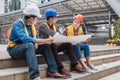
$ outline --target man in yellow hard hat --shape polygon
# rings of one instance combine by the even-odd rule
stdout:
[[[89,38],[85,41],[87,42],[85,42],[75,45],[74,46],[75,53],[77,58],[81,64],[83,68],[83,70],[84,68],[86,72],[91,73],[92,73],[92,70],[96,70],[96,69],[92,64],[90,60],[90,49],[88,44],[86,43],[92,39]],[[69,37],[74,36],[80,35],[84,35],[84,33],[80,25],[82,24],[84,20],[84,16],[81,14],[79,14],[75,16],[74,19],[73,24],[65,28],[63,34]],[[82,61],[82,55],[81,50],[84,50],[84,54],[86,59],[87,65],[85,63],[83,59]]]

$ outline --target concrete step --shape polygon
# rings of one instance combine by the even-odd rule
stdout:
[[[103,63],[108,63],[120,60],[120,53],[115,53],[117,54],[104,55],[95,57],[91,57],[92,64],[96,65],[105,64]]]
[[[118,53],[120,51],[120,47],[118,46],[114,46],[110,47],[112,46],[98,45],[90,45],[91,55],[92,56],[97,56],[111,54]],[[6,59],[10,59],[11,58],[6,50],[7,46],[8,45],[2,45],[1,43],[0,48],[1,48],[0,51],[0,60]]]
[[[99,80],[98,79],[114,73],[120,71],[120,64],[117,63],[120,63],[120,61],[114,61],[116,62],[108,63],[105,65],[107,66],[99,65],[95,67],[99,69],[96,71],[92,71],[95,73],[91,74],[87,73],[83,74],[75,73],[76,72],[71,72],[72,76],[73,77],[65,80]],[[0,70],[0,80],[29,80],[28,72],[28,68],[26,67],[22,67],[18,68],[13,68]],[[64,80],[64,79],[47,78],[46,75],[47,77],[47,73],[46,68],[47,68],[45,64],[41,64],[43,65],[39,65],[39,71],[40,69],[41,76],[43,79],[41,80]],[[70,70],[70,65],[66,62],[64,62],[65,67],[69,70]]]
[[[26,62],[25,59],[19,59],[15,60],[11,59],[11,57],[7,54],[9,53],[5,52],[5,47],[7,46],[3,46],[2,48],[1,46],[0,55],[0,65],[3,65],[1,66],[0,67],[0,69],[5,69],[10,68],[21,67],[26,66]],[[119,47],[115,47],[101,46],[90,46],[91,50],[91,55],[92,57],[104,55],[108,55],[118,53],[120,48]],[[45,60],[43,56],[41,55],[39,55],[37,56],[39,64],[44,64],[45,62]],[[60,57],[62,61],[67,61],[68,59],[68,57],[62,53],[59,53]],[[102,60],[98,60],[100,61],[94,60],[94,62],[92,62],[97,64],[98,62],[98,64],[103,62],[104,61]],[[104,60],[106,63],[108,60],[109,59],[105,60],[107,59]],[[118,56],[116,56],[114,59],[114,60],[118,58],[115,58]]]
[[[94,44],[97,45],[106,44],[106,42],[108,39],[109,38],[104,38],[96,37],[92,37],[92,39],[89,43],[89,44],[94,45]]]
[[[97,71],[92,71],[95,73],[91,74],[87,73],[83,74],[79,74],[74,72],[71,72],[72,76],[72,78],[66,79],[60,79],[48,78],[44,78],[41,80],[97,80],[103,77],[113,74],[117,72],[120,72],[120,64],[117,63],[120,63],[120,61],[115,61],[117,62],[107,63],[106,66],[100,65],[99,65],[95,67],[99,70]],[[120,79],[116,79],[112,78],[113,79],[102,79],[105,80],[120,80]],[[119,73],[119,75],[120,75],[120,74]],[[118,76],[117,75],[117,77],[118,77]]]
[[[0,66],[1,64],[0,69],[3,69],[12,68],[26,66],[27,64],[26,65],[26,60],[24,59],[15,59],[17,60],[11,59],[6,59],[4,60],[0,60]],[[105,63],[115,61],[120,59],[120,54],[118,53],[114,54],[116,53],[113,54],[105,55],[92,57],[91,59],[93,64],[98,65],[98,64],[102,64],[104,61]],[[43,64],[47,62],[45,61],[44,57],[39,55],[40,56],[36,56],[38,57],[38,62],[39,64]],[[62,54],[59,55],[62,61],[67,61],[68,59],[68,57],[66,55]]]
[[[120,80],[120,70],[119,72],[112,74],[108,76],[104,77],[98,80]]]
[[[117,54],[104,55],[95,57],[91,57],[91,60],[92,64],[96,65],[94,66],[100,65],[104,65],[104,64],[113,62],[118,61],[120,60],[120,53],[115,53]],[[65,62],[70,64],[70,62],[68,61]],[[84,57],[83,59],[85,61],[86,61]]]

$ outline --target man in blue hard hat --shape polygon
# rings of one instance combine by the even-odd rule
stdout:
[[[80,72],[84,72],[85,71],[81,70],[81,68],[77,61],[74,51],[74,50],[71,43],[63,43],[59,45],[57,45],[54,43],[53,43],[50,45],[54,55],[56,62],[58,66],[58,69],[59,73],[60,73],[69,77],[71,77],[71,73],[70,75],[69,71],[66,70],[63,65],[59,57],[58,52],[66,51],[68,56],[71,63],[71,69],[73,70],[82,73]],[[56,25],[57,19],[58,18],[56,18],[58,14],[56,10],[51,8],[52,9],[47,9],[45,12],[45,17],[47,20],[47,21],[41,24],[39,28],[39,35],[40,37],[46,39],[44,38],[49,38],[53,39],[52,38],[55,34],[56,32],[60,32],[59,31],[56,26],[55,23]]]

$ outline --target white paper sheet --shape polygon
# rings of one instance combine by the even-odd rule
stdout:
[[[79,43],[82,42],[86,41],[86,39],[91,38],[91,35],[83,35],[70,37],[67,37],[58,33],[56,33],[53,38],[55,43],[62,43],[69,42],[73,44],[74,45]]]

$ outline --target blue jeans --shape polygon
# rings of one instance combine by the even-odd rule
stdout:
[[[74,49],[77,59],[81,59],[82,58],[82,54],[81,51],[84,50],[84,56],[86,57],[90,57],[90,50],[89,45],[85,43],[86,44],[78,44],[73,46],[74,48]]]
[[[30,79],[34,79],[34,78],[39,76],[38,64],[35,51],[35,47],[34,47],[33,43],[27,43],[25,44],[21,44],[17,45],[12,49],[11,50],[9,53],[11,57],[12,56],[14,59],[26,58],[28,66],[29,66]],[[51,50],[49,45],[40,45],[36,51],[36,52],[41,53],[44,55],[48,65],[48,68],[49,72],[57,72],[57,66],[55,61]]]
[[[29,67],[30,79],[34,79],[34,78],[39,76],[38,64],[36,56],[34,44],[32,43],[27,43],[25,44],[19,44],[15,46],[15,47],[11,49],[9,53],[11,57],[15,59],[26,58],[27,63]]]
[[[52,51],[50,47],[50,45],[46,44],[42,45],[39,45],[38,49],[36,51],[37,54],[41,54],[44,55],[46,61],[48,66],[48,71],[52,73],[59,71],[57,69],[57,65],[53,55]]]

